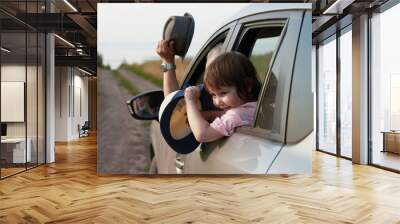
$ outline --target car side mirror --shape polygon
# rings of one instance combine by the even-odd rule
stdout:
[[[158,120],[158,115],[161,104],[163,102],[164,98],[164,94],[162,90],[152,90],[154,91],[149,91],[138,95],[133,97],[125,103],[127,103],[128,110],[130,114],[131,114],[133,118],[141,120]]]

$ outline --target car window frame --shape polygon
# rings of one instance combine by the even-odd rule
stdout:
[[[267,12],[242,18],[237,23],[233,34],[230,42],[227,47],[227,51],[234,51],[240,44],[240,42],[245,35],[245,32],[251,23],[256,25],[272,23],[278,21],[285,21],[285,24],[281,32],[276,50],[275,50],[271,59],[269,68],[260,92],[257,102],[255,118],[251,127],[239,127],[236,131],[241,133],[251,135],[284,143],[286,142],[286,135],[287,119],[289,103],[289,98],[286,99],[282,108],[282,112],[285,112],[281,118],[285,120],[281,124],[281,129],[279,134],[277,135],[266,129],[258,127],[256,127],[261,107],[263,103],[266,91],[271,74],[273,68],[278,54],[286,37],[288,29],[295,28],[295,24],[291,24],[292,17],[302,15],[305,10],[303,9],[297,9],[293,10],[287,10],[271,12]],[[291,64],[295,65],[296,59],[295,57]],[[290,95],[290,90],[286,90],[286,95]],[[294,65],[292,68],[291,76],[293,76]],[[297,49],[293,52],[296,56]],[[301,37],[297,36],[296,41]]]

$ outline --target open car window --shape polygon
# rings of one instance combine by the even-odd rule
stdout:
[[[277,52],[279,47],[279,44],[282,38],[285,23],[267,23],[265,24],[250,24],[244,27],[239,40],[236,44],[236,50],[249,57],[255,68],[257,73],[257,78],[261,85],[266,85],[265,91],[258,96],[259,102],[261,98],[263,103],[260,103],[260,109],[256,125],[256,127],[266,130],[277,129],[276,132],[280,132],[280,122],[274,122],[274,119],[279,119],[277,113],[280,112],[280,99],[278,91],[279,73],[271,72],[270,69],[273,63],[273,58]]]
[[[287,66],[287,68],[283,69],[284,61],[288,63],[292,62],[291,57],[285,58],[285,55],[290,56],[297,46],[291,46],[293,41],[297,36],[293,34],[289,39],[287,35],[288,20],[284,19],[277,20],[271,20],[263,22],[256,22],[243,24],[238,35],[239,39],[234,45],[234,49],[248,56],[256,69],[258,79],[263,87],[258,98],[258,106],[254,127],[258,130],[262,131],[264,137],[283,142],[284,136],[284,127],[286,114],[285,110],[287,102],[288,86],[290,84],[291,66]],[[286,46],[282,49],[282,45]]]
[[[205,69],[206,71],[207,57],[208,53],[216,46],[220,44],[223,44],[226,38],[227,31],[226,33],[223,33],[215,39],[215,42],[211,43],[207,48],[205,51],[205,55],[203,57],[201,62],[201,66],[199,66],[197,67],[198,71],[196,71],[197,73],[195,80],[195,85],[198,85],[203,83],[204,75]]]
[[[198,66],[196,67],[191,79],[189,83],[192,85],[198,85],[203,83],[204,74],[207,61],[207,56],[210,51],[216,46],[225,42],[227,35],[228,31],[226,31],[216,37],[205,49],[202,53],[198,60],[200,60]]]
[[[255,68],[257,73],[257,78],[262,85],[267,75],[271,62],[272,57],[277,48],[281,33],[282,33],[283,25],[265,25],[263,26],[252,26],[245,28],[242,34],[236,50],[240,52],[249,57]]]
[[[207,56],[210,51],[218,44],[222,44],[222,49],[224,52],[234,26],[237,23],[235,22],[227,25],[223,28],[216,32],[206,43],[192,62],[190,66],[181,88],[185,88],[190,85],[192,86],[195,85],[202,84],[207,60]]]

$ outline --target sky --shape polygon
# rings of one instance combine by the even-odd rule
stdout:
[[[141,63],[146,60],[159,59],[155,51],[157,42],[162,38],[162,32],[165,23],[170,16],[183,16],[186,11],[194,17],[195,23],[195,28],[193,38],[186,57],[194,57],[198,51],[213,33],[224,24],[224,22],[237,12],[248,5],[248,3],[222,3],[216,4],[194,3],[167,3],[98,3],[97,51],[103,56],[103,60],[105,64],[109,64],[112,68],[118,67],[124,59],[129,63]]]

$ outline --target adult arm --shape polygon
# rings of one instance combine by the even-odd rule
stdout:
[[[157,54],[161,57],[162,63],[175,64],[174,45],[174,41],[160,40],[157,44],[156,50]],[[163,86],[164,96],[166,96],[170,93],[179,89],[179,85],[177,79],[175,70],[168,70],[170,71],[163,72]]]

